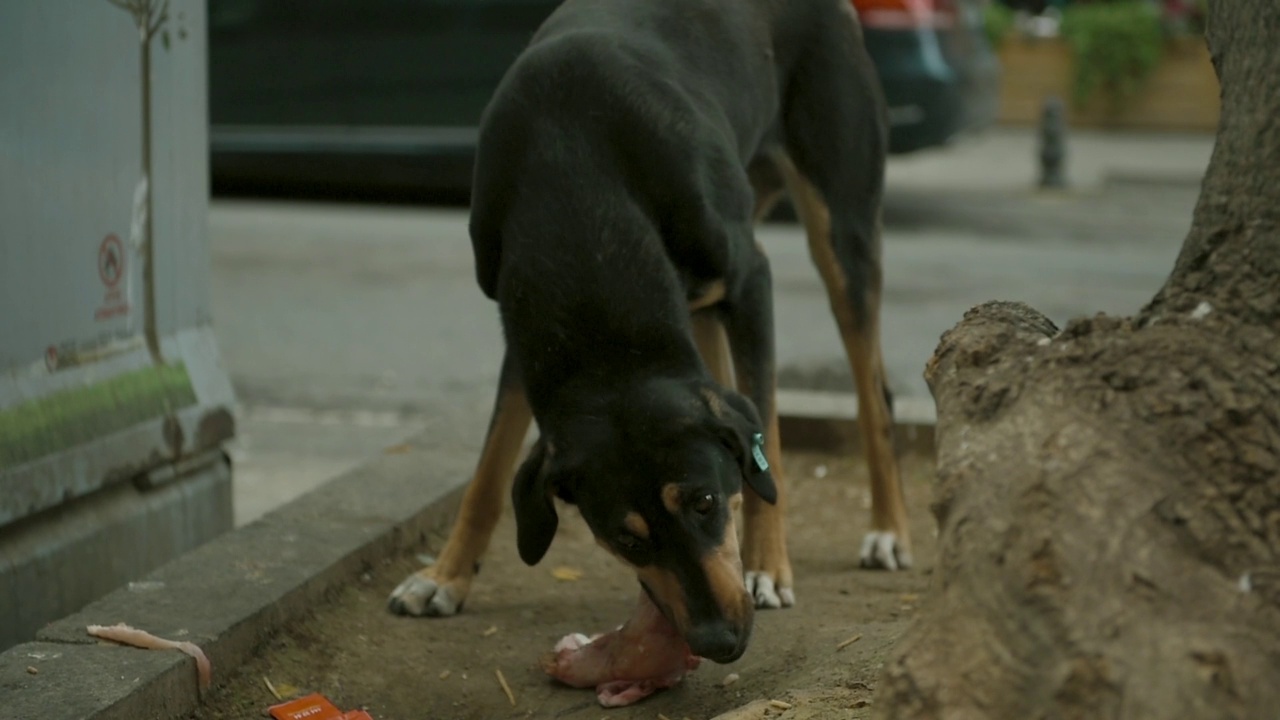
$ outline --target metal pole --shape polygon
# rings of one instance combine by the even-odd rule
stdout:
[[[1065,172],[1067,126],[1065,105],[1059,97],[1049,97],[1044,104],[1040,128],[1040,145],[1039,149],[1040,175],[1040,188],[1062,189],[1068,185]]]

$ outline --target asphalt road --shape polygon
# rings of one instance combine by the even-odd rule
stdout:
[[[220,347],[246,411],[242,419],[237,486],[238,519],[243,522],[415,432],[427,430],[456,436],[460,452],[478,452],[500,359],[502,342],[495,307],[476,287],[464,211],[418,208],[214,201],[210,217],[214,316]],[[1031,192],[1020,177],[993,184],[968,181],[965,167],[978,174],[982,165],[971,162],[933,172],[911,166],[890,176],[885,235],[884,344],[891,385],[900,396],[928,397],[921,373],[941,334],[975,304],[994,299],[1027,301],[1060,323],[1080,314],[1134,312],[1158,289],[1173,263],[1189,224],[1197,188],[1182,175],[1171,181],[1095,182],[1070,194],[1044,195]],[[823,288],[811,264],[799,227],[769,224],[758,232],[773,262],[781,382],[790,388],[852,389]]]

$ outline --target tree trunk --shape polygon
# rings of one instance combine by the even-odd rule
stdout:
[[[1278,718],[1280,709],[1280,4],[1273,0],[1212,0],[1208,41],[1223,91],[1218,138],[1189,233],[1171,276],[1153,300],[1133,318],[1098,317],[1074,321],[1060,331],[1038,312],[1017,303],[988,303],[970,311],[942,340],[925,373],[938,406],[938,482],[934,509],[940,529],[939,554],[925,605],[887,665],[875,707],[885,718]]]

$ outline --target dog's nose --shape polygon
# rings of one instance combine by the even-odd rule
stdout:
[[[746,648],[746,632],[735,628],[724,620],[699,624],[686,635],[686,641],[694,654],[721,664],[732,662],[740,658]]]

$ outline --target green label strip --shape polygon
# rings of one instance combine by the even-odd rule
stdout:
[[[87,443],[138,424],[159,418],[195,404],[197,399],[184,364],[150,367],[115,376],[105,381],[62,391],[0,411],[0,469],[28,462]]]

